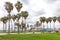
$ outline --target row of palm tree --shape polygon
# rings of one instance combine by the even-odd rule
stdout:
[[[14,25],[15,28],[15,25],[18,26],[18,32],[19,34],[19,29],[22,25],[22,31],[24,26],[25,30],[26,28],[26,20],[28,16],[28,12],[26,11],[21,11],[21,14],[20,11],[22,7],[22,3],[18,1],[17,2],[15,5],[16,8],[18,12],[18,14],[14,15],[16,14],[12,15],[11,16],[11,12],[13,9],[13,4],[9,2],[6,2],[5,5],[5,9],[7,10],[8,14],[8,16],[5,16],[0,19],[3,23],[3,33],[4,31],[4,25],[5,23],[5,26],[8,21],[8,33],[10,33],[10,23],[11,19],[13,19]],[[22,16],[22,21],[20,25],[20,21],[19,21]],[[23,17],[25,20],[25,25],[23,22]],[[17,23],[14,22],[17,21]],[[6,27],[7,27],[7,26],[6,26]]]
[[[53,20],[54,24],[54,31],[55,29],[55,25],[56,19],[60,24],[60,15],[59,17],[53,16],[55,17],[48,17],[50,18],[42,17],[39,18],[41,23],[43,23],[43,27],[44,29],[44,24],[46,21],[47,25],[47,29],[48,27],[48,22],[50,22],[50,29],[51,27],[51,23]]]
[[[9,2],[7,2],[5,3],[5,8],[7,11],[8,12],[8,15],[1,18],[0,21],[2,21],[3,22],[3,33],[6,26],[7,27],[7,22],[8,22],[8,33],[10,33],[10,23],[11,23],[11,18],[13,20],[13,23],[14,23],[14,28],[16,26],[18,27],[18,33],[19,33],[20,28],[22,28],[22,32],[24,28],[26,32],[26,20],[29,14],[28,13],[27,11],[21,11],[21,8],[22,8],[22,3],[18,1],[17,1],[17,3],[15,4],[15,7],[16,7],[18,14],[15,15],[15,14],[14,15],[11,15],[11,12],[13,10],[13,4]],[[44,28],[44,24],[45,22],[47,23],[47,28],[48,28],[48,24],[50,22],[50,28],[51,28],[51,23],[53,19],[53,22],[54,22],[54,30],[55,30],[55,23],[57,19],[59,22],[60,23],[60,16],[58,17],[55,16],[55,17],[49,17],[49,18],[46,18],[46,17],[40,17],[39,19],[40,19],[41,24],[39,24],[39,21],[36,22],[36,26],[38,27],[38,26],[40,26],[40,25],[43,24],[43,28]],[[19,21],[21,17],[22,18],[22,22]],[[23,20],[24,18],[25,20]],[[15,21],[17,21],[16,23]],[[25,23],[23,23],[25,21]],[[20,12],[21,11],[21,12]],[[27,26],[28,26],[28,25]],[[31,26],[32,26],[32,25]]]

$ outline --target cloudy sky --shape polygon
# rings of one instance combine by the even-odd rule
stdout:
[[[23,5],[22,9],[20,10],[23,11],[21,10],[25,11],[25,10],[29,12],[29,15],[27,19],[27,23],[31,23],[29,24],[34,23],[39,19],[39,17],[43,16],[48,17],[56,16],[60,16],[60,0],[0,0],[0,18],[9,14],[7,12],[4,8],[4,6],[5,2],[9,1],[9,2],[13,3],[13,5],[18,1],[20,1]],[[13,14],[17,14],[17,13],[15,6],[11,13],[13,16]]]

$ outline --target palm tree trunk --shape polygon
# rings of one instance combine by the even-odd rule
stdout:
[[[19,33],[19,25],[18,27],[18,35]],[[18,22],[19,24],[19,19]]]
[[[3,24],[3,33],[4,31],[4,22]]]
[[[18,34],[19,32],[19,25],[18,27]]]
[[[48,22],[47,24],[47,30],[48,28]]]
[[[14,33],[15,31],[15,20],[14,22]]]
[[[5,22],[5,33],[7,29],[7,24]]]
[[[10,13],[7,15],[9,15],[9,19],[8,22],[9,20],[8,27],[8,34],[10,34]]]
[[[47,24],[47,33],[48,31],[48,22]]]
[[[38,25],[37,27],[37,32],[38,30]]]
[[[23,16],[22,18],[22,33],[23,31]]]
[[[13,27],[12,20],[11,21],[11,31],[13,31]]]
[[[44,24],[43,22],[42,32],[44,32]]]
[[[44,24],[42,22],[42,29],[43,31]]]
[[[26,18],[25,20],[25,32],[26,30]]]
[[[5,27],[6,31],[7,33],[7,27],[8,29],[7,22]]]
[[[44,28],[44,22],[43,24],[43,30]]]
[[[50,31],[51,29],[51,21],[50,23]]]
[[[22,27],[22,31],[23,33],[23,29]]]
[[[55,21],[54,23],[54,32],[55,30]]]
[[[8,28],[8,33],[10,33],[10,21],[9,19]]]
[[[60,25],[60,22],[59,23]]]
[[[42,31],[43,24],[41,22],[42,26],[41,24],[41,29]]]

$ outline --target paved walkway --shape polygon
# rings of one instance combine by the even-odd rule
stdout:
[[[21,34],[33,34],[33,32],[26,32],[28,33],[18,33]],[[7,35],[8,33],[0,33],[0,35]],[[40,34],[42,32],[34,32],[36,34]],[[19,34],[17,33],[9,33],[11,34]]]
[[[24,33],[18,33],[21,34],[33,34],[33,32],[26,32]],[[8,33],[0,33],[0,35],[7,35]],[[41,34],[41,32],[34,32],[34,34]],[[17,33],[9,33],[11,34],[19,34]],[[48,32],[43,32],[46,33]],[[52,33],[54,33],[53,31]]]

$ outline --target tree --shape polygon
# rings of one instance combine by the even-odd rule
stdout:
[[[26,20],[28,16],[28,12],[26,11],[22,11],[21,14],[22,18],[23,16],[25,20],[25,32],[26,30]]]
[[[20,15],[19,13],[22,7],[22,3],[18,1],[17,2],[15,5],[16,8],[18,12],[17,16],[17,20],[19,23]],[[18,28],[18,34],[19,32],[19,26]]]
[[[36,22],[37,30],[38,32],[39,22],[39,21]]]
[[[2,17],[1,20],[3,23],[3,33],[6,29],[4,28],[8,26],[6,24],[7,22],[8,18],[6,17]],[[4,25],[5,23],[5,27]]]
[[[48,22],[49,22],[48,18],[46,18],[47,28],[48,30]]]
[[[30,27],[28,23],[27,26],[28,29]]]
[[[57,19],[60,24],[60,15]]]
[[[15,21],[17,17],[17,15],[13,15],[12,18],[14,22],[14,32],[15,30]]]
[[[21,16],[20,14],[17,14],[17,21],[19,24],[19,20]],[[19,26],[18,28],[18,34],[19,32]]]
[[[42,25],[43,20],[42,22],[42,17],[40,17],[40,21]]]
[[[44,27],[44,23],[46,20],[46,18],[44,17],[40,17],[41,24],[42,22],[43,24],[43,29]]]
[[[26,26],[25,23],[24,24],[22,20],[21,24],[22,28],[22,32],[25,27]]]
[[[18,1],[17,2],[15,5],[16,8],[18,12],[19,13],[22,7],[22,3]]]
[[[51,29],[51,25],[52,17],[49,17],[48,20],[50,23],[50,31]]]
[[[14,24],[19,28],[21,28],[21,24],[17,23]],[[19,29],[17,30],[19,31]],[[18,33],[19,33],[20,32],[18,32]]]
[[[54,31],[55,29],[55,23],[57,19],[57,17],[53,17],[54,27]]]
[[[8,33],[10,33],[10,20],[11,14],[10,13],[13,9],[13,4],[9,2],[6,2],[5,4],[5,8],[9,14],[8,15],[9,22],[8,27]]]

